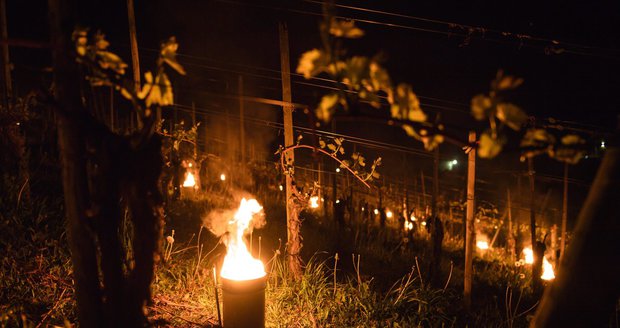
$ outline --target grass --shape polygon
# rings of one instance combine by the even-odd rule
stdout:
[[[252,247],[255,257],[259,251],[269,273],[266,294],[266,323],[268,327],[459,327],[464,326],[523,327],[527,325],[528,310],[534,302],[526,286],[528,277],[496,257],[486,256],[475,261],[474,312],[469,314],[461,308],[462,254],[458,247],[459,241],[448,241],[446,249],[442,266],[445,283],[442,289],[429,287],[425,275],[427,262],[425,234],[418,234],[406,242],[398,232],[373,225],[355,225],[339,230],[333,221],[305,212],[303,225],[305,270],[302,279],[295,281],[291,278],[286,265],[282,240],[286,240],[285,215],[280,194],[271,190],[259,190],[257,197],[263,202],[268,222],[264,229],[254,231]],[[70,326],[75,320],[71,267],[64,231],[61,199],[33,198],[31,204],[16,206],[16,191],[5,190],[0,215],[0,248],[3,254],[12,254],[2,258],[0,276],[0,327],[23,327]],[[218,238],[202,227],[204,212],[228,205],[227,196],[220,190],[214,190],[196,201],[182,200],[167,204],[166,226],[163,250],[163,261],[158,265],[153,286],[153,301],[147,309],[154,326],[169,327],[216,326],[218,322],[213,267],[219,265],[225,251]]]

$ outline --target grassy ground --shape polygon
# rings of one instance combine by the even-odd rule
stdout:
[[[281,196],[277,191],[263,190],[256,195],[265,207],[267,224],[252,234],[252,251],[266,263],[268,278],[266,293],[266,325],[272,327],[456,327],[466,326],[519,327],[527,325],[528,310],[534,303],[527,289],[527,275],[521,275],[520,268],[504,265],[498,255],[488,255],[475,261],[474,311],[468,314],[461,308],[462,272],[462,251],[450,245],[459,245],[458,241],[447,242],[442,270],[443,286],[434,289],[428,285],[426,276],[427,254],[424,234],[417,235],[406,244],[396,230],[358,225],[338,229],[331,220],[309,213],[304,214],[303,224],[305,272],[301,281],[293,282],[284,262],[285,216]],[[70,263],[63,227],[62,205],[59,199],[32,199],[33,206],[17,205],[14,197],[2,197],[2,211],[0,219],[0,247],[3,253],[0,275],[0,327],[28,327],[69,326],[75,319]],[[166,238],[162,263],[157,268],[149,314],[155,326],[168,327],[216,326],[218,322],[213,267],[219,264],[225,252],[217,237],[202,226],[206,212],[230,205],[229,195],[223,190],[213,190],[200,201],[175,201],[167,205]]]

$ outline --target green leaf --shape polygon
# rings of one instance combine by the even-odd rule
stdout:
[[[102,69],[109,69],[121,75],[125,74],[125,70],[128,66],[120,57],[113,53],[108,51],[97,51],[97,55],[99,58],[98,63]]]
[[[329,122],[332,116],[335,111],[335,107],[338,103],[339,99],[339,95],[336,93],[330,93],[323,96],[319,105],[315,112],[318,120],[325,122]]]
[[[574,145],[585,144],[585,140],[578,135],[573,134],[569,134],[564,136],[561,138],[561,143],[564,145]]]
[[[360,29],[356,27],[353,20],[344,20],[340,19],[332,18],[330,26],[329,33],[337,37],[352,38],[359,38],[363,36],[364,32]]]
[[[324,51],[317,49],[313,49],[302,54],[297,67],[296,72],[300,74],[303,74],[306,79],[308,79],[319,74],[327,69],[330,61],[329,57]]]
[[[514,130],[519,130],[523,124],[527,121],[528,117],[526,113],[522,109],[515,105],[510,103],[499,103],[496,108],[496,115],[499,120],[503,122],[509,127]]]
[[[173,69],[182,75],[187,75],[182,65],[179,64],[176,58],[178,46],[178,44],[174,35],[167,40],[161,44],[161,48],[160,52],[162,57],[167,64]]]
[[[480,94],[471,99],[471,112],[476,120],[483,120],[487,119],[490,114],[492,103],[490,98],[482,94]]]
[[[505,143],[505,139],[501,138],[493,138],[490,133],[487,131],[481,135],[477,151],[479,156],[482,158],[494,158],[502,149]]]
[[[410,85],[402,83],[397,86],[394,100],[391,106],[391,117],[402,120],[408,120],[416,122],[425,122],[427,118],[425,113],[421,109],[419,100],[413,91]]]
[[[503,76],[497,83],[497,89],[500,90],[505,90],[514,89],[518,87],[523,83],[523,79],[507,75],[509,76]]]

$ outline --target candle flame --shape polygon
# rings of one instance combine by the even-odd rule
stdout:
[[[489,245],[487,241],[480,240],[482,241],[477,241],[476,244],[477,248],[482,249],[480,250],[485,250],[489,249]]]
[[[551,280],[555,279],[555,276],[552,264],[545,258],[547,257],[543,257],[543,274],[541,275],[541,279],[546,280]]]
[[[196,183],[194,176],[191,172],[187,172],[186,178],[185,179],[183,183],[183,187],[193,187],[197,184]]]
[[[227,279],[234,280],[248,280],[257,279],[265,276],[264,266],[262,262],[251,255],[243,239],[244,232],[247,230],[254,215],[262,211],[262,206],[254,199],[247,200],[243,198],[238,209],[233,218],[229,223],[230,229],[230,233],[227,248],[227,253],[225,257],[221,272],[221,276]]]
[[[309,201],[311,202],[309,203],[311,208],[317,208],[319,207],[318,200],[319,200],[318,196],[312,196]]]
[[[525,258],[525,263],[528,264],[532,264],[534,263],[534,259],[533,252],[532,248],[528,247],[527,247],[523,249],[523,251]]]

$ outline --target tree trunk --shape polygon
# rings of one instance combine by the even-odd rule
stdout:
[[[534,263],[532,265],[532,287],[535,294],[542,290],[542,282],[540,277],[542,274],[542,267],[544,252],[544,244],[538,242],[536,234],[536,220],[535,197],[535,173],[533,163],[533,157],[528,157],[528,172],[530,191],[530,222],[531,244],[534,259]]]
[[[433,180],[431,220],[430,219],[431,227],[430,231],[431,247],[431,259],[429,267],[429,280],[432,286],[440,288],[441,281],[441,272],[440,268],[442,253],[442,243],[444,235],[444,231],[443,224],[439,217],[438,209],[439,179],[438,171],[439,161],[439,147],[434,149],[433,170]]]
[[[620,275],[620,253],[618,249],[617,237],[620,233],[620,212],[617,207],[620,202],[620,151],[616,134],[616,140],[607,150],[585,202],[578,216],[578,221],[570,247],[566,251],[555,280],[546,290],[531,327],[597,327],[606,326],[610,315],[614,309],[620,293],[620,285],[617,280]]]
[[[81,125],[71,117],[59,114],[58,119],[59,149],[60,149],[68,238],[72,261],[77,303],[78,321],[82,327],[97,327],[102,325],[103,319],[103,314],[101,310],[101,298],[99,286],[96,251],[91,232],[87,224],[86,211],[89,203],[86,168],[85,163],[85,134]],[[80,80],[75,62],[70,55],[73,44],[69,38],[75,25],[70,11],[75,7],[73,2],[69,0],[48,0],[52,45],[54,80],[55,89],[54,94],[56,103],[67,113],[71,114],[83,111],[79,89]]]
[[[564,255],[566,244],[567,216],[568,188],[568,163],[564,163],[563,191],[562,215],[561,227],[560,252],[560,263]]]

